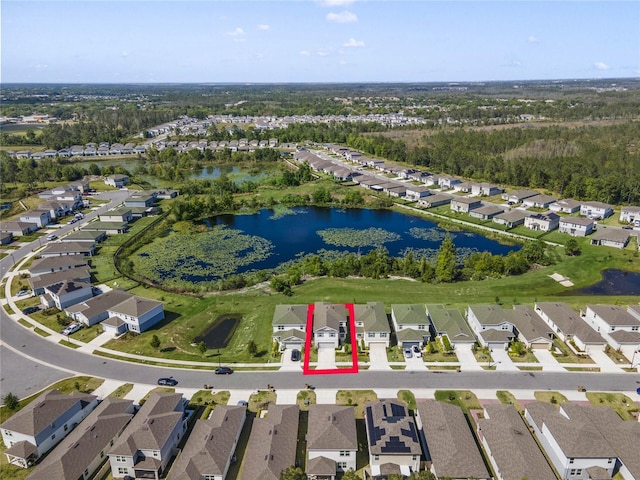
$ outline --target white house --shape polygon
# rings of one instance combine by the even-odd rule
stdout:
[[[549,210],[558,213],[564,213],[571,214],[579,211],[581,204],[579,201],[571,199],[563,199],[555,202],[549,205]]]
[[[597,230],[591,238],[590,241],[591,245],[605,246],[622,249],[626,247],[630,239],[630,234],[628,230],[617,228],[606,228],[606,227]]]
[[[640,226],[640,206],[625,206],[627,207],[622,207],[621,211],[620,218],[619,217],[620,222],[625,222],[630,224],[634,224],[636,226]]]
[[[37,210],[32,210],[20,215],[19,220],[26,223],[34,223],[40,228],[44,227],[50,224],[52,220],[50,211],[45,209],[35,209]]]
[[[426,305],[426,309],[430,323],[429,327],[433,338],[446,335],[450,343],[454,348],[459,345],[473,345],[476,340],[475,336],[469,325],[459,311],[454,309],[446,309],[442,304],[437,305]]]
[[[556,202],[557,199],[548,195],[540,194],[534,196],[526,198],[522,201],[523,205],[527,207],[538,208],[545,208],[549,207],[552,203]]]
[[[313,319],[313,329],[315,345],[319,348],[336,348],[342,344],[342,340],[346,337],[347,320],[347,311],[344,305],[338,305],[322,302],[316,302],[314,306]]]
[[[365,346],[369,347],[371,343],[382,344],[388,348],[391,331],[383,303],[379,302],[370,302],[366,304],[358,304],[354,305],[354,310],[356,334],[359,341],[364,341]]]
[[[592,328],[602,335],[607,342],[616,350],[621,350],[630,360],[636,350],[640,349],[640,319],[631,313],[636,311],[631,306],[627,311],[616,305],[587,305],[586,311],[583,312],[581,316]]]
[[[65,279],[60,282],[44,287],[44,292],[41,296],[41,303],[47,307],[54,306],[60,310],[63,310],[70,306],[91,298],[93,297],[93,288],[91,283],[85,281],[72,279]]]
[[[552,212],[543,213],[533,214],[525,217],[524,226],[535,231],[550,231],[558,228],[559,224],[560,217],[556,214]]]
[[[130,180],[127,175],[120,174],[111,175],[107,176],[104,180],[105,184],[116,188],[121,188],[129,184]]]
[[[133,297],[133,295],[121,289],[114,289],[71,306],[65,309],[66,314],[77,322],[81,322],[87,326],[92,326],[108,318],[109,314],[107,309],[111,308],[129,298]],[[70,272],[72,272],[79,269],[75,269]]]
[[[471,197],[456,197],[454,196],[450,203],[450,209],[455,212],[463,213],[467,213],[474,209],[480,208],[482,206],[482,202],[479,199]]]
[[[334,467],[331,473],[335,478],[336,472],[344,472],[350,469],[357,470],[356,463],[358,444],[354,408],[349,406],[312,404],[309,408],[307,438],[306,436],[308,457],[306,471],[308,475],[323,475],[326,464],[330,464]]]
[[[49,390],[30,403],[13,415],[0,426],[3,442],[6,448],[5,454],[9,463],[24,468],[28,467],[62,440],[97,406],[99,400],[96,396],[75,392],[68,395],[55,390]]]
[[[594,229],[594,220],[584,217],[562,217],[559,222],[559,233],[566,233],[572,236],[583,237],[592,233]]]
[[[430,336],[428,319],[425,306],[418,304],[406,304],[402,305],[391,305],[391,316],[394,329],[396,333],[398,346],[404,348],[411,347],[415,345],[422,348]]]
[[[121,324],[117,320],[124,322],[124,328],[135,333],[140,333],[145,331],[160,321],[164,319],[163,303],[158,301],[133,296],[112,307],[108,308],[109,318],[102,323],[104,330],[116,334],[119,332],[114,331],[114,326],[119,329]],[[116,321],[110,322],[111,318]]]
[[[273,336],[274,340],[278,342],[280,350],[289,348],[302,349],[305,340],[308,310],[308,305],[276,305],[272,321]]]
[[[613,207],[610,205],[605,203],[592,201],[593,202],[585,202],[581,204],[580,209],[580,215],[595,219],[601,218],[603,219],[613,215]]]
[[[499,305],[469,305],[467,309],[467,320],[472,329],[477,335],[479,342],[484,346],[490,348],[500,348],[504,349],[508,348],[509,344],[516,336],[514,325],[511,320],[504,314],[504,310]]]
[[[105,222],[124,222],[129,223],[133,221],[133,218],[131,208],[122,207],[110,210],[100,215],[99,220]]]

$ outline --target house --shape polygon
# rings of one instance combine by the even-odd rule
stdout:
[[[622,249],[626,247],[630,239],[630,234],[628,230],[617,228],[605,228],[600,229],[594,233],[590,240],[591,245],[607,246]]]
[[[37,227],[42,228],[50,224],[52,220],[51,215],[49,210],[43,209],[35,209],[37,210],[32,210],[21,215],[20,214],[19,221],[27,223],[32,223],[37,225]]]
[[[108,453],[112,477],[117,478],[123,478],[128,476],[136,478],[151,478],[157,480],[162,477],[169,462],[176,454],[178,445],[186,433],[188,416],[185,412],[188,402],[180,393],[161,392],[153,391],[128,425],[118,440]]]
[[[471,193],[474,182],[468,181],[464,181],[453,186],[454,191],[457,192],[467,193]]]
[[[449,189],[453,188],[456,184],[462,183],[462,180],[461,180],[457,178],[446,176],[440,176],[438,180],[438,183],[442,190],[443,189]]]
[[[415,345],[422,348],[429,337],[429,322],[424,305],[414,304],[407,304],[403,305],[391,305],[391,316],[393,325],[396,335],[398,346],[404,348],[409,348]]]
[[[524,416],[526,420],[533,428],[535,434],[561,479],[568,480],[589,478],[587,470],[594,467],[605,469],[610,479],[613,474],[616,463],[616,452],[609,444],[596,425],[590,419],[590,408],[585,408],[575,403],[568,403],[561,405],[559,410],[552,404],[536,401],[526,404]]]
[[[605,339],[598,333],[588,326],[586,322],[573,310],[566,303],[554,302],[536,302],[534,306],[535,311],[551,328],[554,334],[558,337],[577,353],[588,353],[591,351],[602,351],[607,343]]]
[[[312,404],[309,408],[307,437],[307,466],[306,471],[309,477],[316,475],[329,480],[335,480],[336,472],[344,472],[350,469],[357,470],[356,461],[358,445],[354,408],[349,406]],[[331,465],[333,469],[329,476],[324,472],[327,465]]]
[[[0,245],[5,246],[3,245],[8,245],[12,243],[14,239],[14,236],[12,232],[0,232]]]
[[[510,318],[505,313],[504,309],[497,305],[468,305],[466,317],[473,331],[477,334],[478,340],[482,346],[489,348],[498,348],[507,349],[510,342],[516,338],[515,327]]]
[[[608,342],[611,347],[615,350],[619,350],[627,357],[631,359],[635,351],[640,349],[640,318],[632,313],[636,313],[635,307],[630,307],[626,310],[617,305],[587,305],[586,311],[581,312],[581,317]]]
[[[559,233],[566,233],[572,236],[584,237],[592,233],[595,225],[593,219],[582,217],[562,217],[559,222]]]
[[[246,417],[246,407],[239,406],[216,405],[208,419],[198,419],[182,451],[176,460],[169,473],[168,480],[225,480],[230,466],[234,458],[237,445]]]
[[[133,416],[134,407],[131,400],[107,397],[48,455],[27,477],[27,480],[83,479],[90,479],[106,460],[106,454],[111,445],[116,441]]]
[[[119,174],[116,174],[105,177],[104,183],[107,185],[117,188],[122,188],[131,182],[127,175]]]
[[[521,210],[517,209],[513,209],[497,215],[493,217],[493,221],[500,224],[505,225],[509,228],[512,228],[516,226],[524,223],[527,213]]]
[[[571,199],[563,199],[555,202],[549,205],[549,210],[558,213],[564,213],[571,214],[579,211],[581,203],[578,201]]]
[[[482,207],[482,203],[479,199],[475,198],[465,197],[453,197],[450,203],[450,209],[455,212],[462,213],[469,213],[471,210]]]
[[[53,273],[49,273],[38,275],[32,275],[28,280],[29,283],[34,295],[39,295],[44,294],[44,288],[66,280],[75,280],[83,282],[90,282],[90,272],[88,267],[86,266],[72,269],[62,270]]]
[[[541,349],[550,350],[553,346],[553,332],[551,328],[535,311],[532,307],[525,305],[514,305],[512,310],[506,310],[505,312],[510,319],[515,328],[518,340],[524,344],[527,349]]]
[[[592,201],[593,202],[585,202],[581,204],[580,209],[580,215],[595,219],[604,219],[612,215],[613,215],[613,207],[610,205],[605,203]]]
[[[147,208],[153,206],[156,200],[155,196],[151,194],[135,194],[125,199],[124,204],[125,207],[143,207]]]
[[[431,304],[426,306],[426,311],[428,316],[431,338],[441,337],[445,335],[448,337],[450,344],[454,347],[461,344],[473,345],[476,340],[475,336],[469,325],[459,311],[454,309],[447,309],[442,305],[435,305]]]
[[[313,332],[315,345],[319,348],[336,348],[341,345],[346,335],[347,319],[347,311],[344,305],[338,305],[322,302],[315,303],[313,318]]]
[[[79,231],[74,231],[65,236],[60,239],[60,242],[72,242],[83,243],[85,242],[94,245],[103,241],[107,238],[106,232],[102,231],[95,231],[77,230]]]
[[[288,348],[301,349],[305,342],[308,309],[308,305],[277,305],[273,316],[272,323],[273,335],[274,341],[278,342],[281,351]]]
[[[140,333],[145,331],[157,323],[164,319],[163,302],[142,298],[135,295],[124,300],[120,303],[107,309],[108,317],[102,324],[105,332],[110,332],[116,335],[129,331],[136,333]]]
[[[88,242],[54,242],[46,245],[46,247],[38,254],[43,258],[51,257],[72,256],[78,255],[85,256],[92,256],[95,252],[95,246]]]
[[[385,310],[384,304],[380,302],[369,302],[366,304],[358,304],[354,305],[354,310],[356,333],[357,339],[362,342],[368,348],[372,343],[381,344],[388,348],[389,344],[389,340],[391,333],[389,324]]]
[[[266,415],[254,419],[246,451],[252,453],[245,457],[244,466],[241,480],[280,480],[281,472],[291,466],[295,466],[298,434],[299,416],[299,409],[297,405],[271,405],[268,408]]]
[[[52,219],[65,217],[65,216],[70,214],[81,202],[78,205],[74,202],[68,202],[50,201],[40,205],[40,209],[48,210],[50,215]]]
[[[23,468],[27,468],[56,445],[97,406],[98,400],[96,396],[75,392],[68,395],[55,390],[48,390],[33,401],[28,404],[0,425],[0,430],[3,442],[6,448],[4,452],[9,463]]]
[[[54,306],[62,311],[70,306],[88,299],[93,296],[93,288],[91,283],[82,280],[66,279],[57,283],[44,287],[44,291],[40,298],[43,305],[47,308]]]
[[[68,255],[70,256],[54,257],[35,259],[29,268],[29,271],[32,276],[44,274],[86,266],[88,266],[88,258],[83,255]]]
[[[640,206],[625,206],[627,207],[622,207],[620,216],[619,221],[626,223],[633,224],[636,226],[640,226],[640,222],[637,220],[640,220]]]
[[[471,217],[478,218],[482,220],[491,220],[496,216],[503,213],[505,211],[501,207],[493,204],[489,204],[472,210],[468,213]]]
[[[556,477],[521,416],[513,405],[496,404],[484,406],[484,417],[478,421],[478,436],[495,474],[495,478],[499,480],[521,480],[525,478],[540,480],[556,480]]]
[[[538,195],[539,193],[535,191],[531,190],[519,190],[514,192],[508,193],[503,193],[501,197],[504,201],[505,200],[511,204],[517,204],[521,203],[526,199]]]
[[[488,480],[492,477],[488,472],[469,425],[461,408],[455,405],[430,399],[428,400],[418,400],[417,405],[416,423],[422,434],[424,452],[431,471],[438,478],[449,478],[453,480],[464,480],[472,478],[480,480]]]
[[[535,231],[545,231],[547,232],[558,228],[559,224],[560,217],[556,214],[552,212],[545,213],[541,213],[529,215],[525,217],[524,226]]]
[[[374,477],[393,473],[408,476],[412,473],[420,471],[420,458],[422,454],[418,430],[415,421],[404,405],[398,401],[386,399],[379,402],[367,402],[364,413],[371,474]]]
[[[123,207],[110,210],[99,216],[100,221],[106,222],[129,223],[133,221],[132,213],[130,208]]]
[[[406,190],[405,199],[409,201],[418,201],[421,199],[430,195],[430,189],[425,186],[419,186],[407,185]]]
[[[87,326],[91,326],[109,318],[108,309],[117,305],[129,298],[134,296],[121,289],[113,289],[89,299],[66,308],[65,312],[67,316],[73,318],[74,321],[82,323]]]
[[[418,202],[419,206],[422,206],[426,208],[430,208],[448,204],[452,201],[454,195],[446,194],[437,194],[422,198]]]
[[[549,207],[552,203],[556,202],[557,199],[548,195],[540,194],[533,196],[523,199],[522,203],[525,207],[540,208],[545,208]]]
[[[129,228],[128,223],[124,222],[112,222],[96,221],[92,221],[83,226],[81,230],[88,231],[100,231],[104,232],[109,235],[115,235],[125,233]]]
[[[12,233],[16,237],[27,235],[38,230],[37,224],[20,221],[4,221],[0,223],[0,231]]]
[[[471,194],[474,196],[492,196],[500,194],[505,190],[498,186],[492,184],[486,183],[473,183],[471,186]]]

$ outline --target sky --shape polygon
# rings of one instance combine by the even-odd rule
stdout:
[[[164,0],[57,1],[3,0],[1,6],[1,83],[242,83],[453,82],[550,79],[640,77],[640,1],[442,0],[233,0]]]

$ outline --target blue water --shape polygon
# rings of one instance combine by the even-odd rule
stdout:
[[[615,269],[607,269],[602,272],[602,280],[593,285],[569,292],[566,294],[575,295],[640,295],[640,273],[636,272],[631,272]]]
[[[267,239],[274,245],[273,255],[263,261],[254,263],[243,271],[252,270],[271,269],[302,254],[316,253],[320,250],[346,251],[364,254],[377,247],[344,247],[325,243],[317,231],[330,228],[347,228],[362,230],[374,227],[393,232],[399,235],[401,239],[383,244],[391,256],[401,256],[406,248],[438,250],[446,231],[438,227],[434,222],[389,210],[353,209],[345,209],[314,207],[297,207],[290,210],[294,213],[276,218],[273,210],[265,209],[250,215],[220,215],[204,221],[208,226],[225,225],[231,228],[240,230],[246,234]],[[450,232],[457,249],[471,249],[475,251],[487,251],[493,254],[506,255],[509,251],[518,250],[521,246],[505,245],[475,233],[464,231]],[[409,234],[412,228],[435,230],[434,240],[419,239]]]

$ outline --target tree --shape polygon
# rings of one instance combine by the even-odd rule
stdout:
[[[17,409],[19,405],[19,401],[18,397],[11,392],[8,392],[2,399],[3,403],[8,409],[13,411]]]
[[[248,342],[247,349],[248,353],[254,356],[258,353],[258,347],[255,341],[252,340]]]
[[[151,340],[150,341],[150,346],[155,349],[157,349],[159,348],[161,344],[160,340],[158,336],[154,334]]]
[[[299,467],[291,466],[281,472],[280,476],[280,480],[306,480],[307,477],[303,470]]]
[[[353,469],[350,469],[344,473],[342,477],[342,480],[361,480],[361,479],[356,473]]]
[[[456,274],[456,249],[451,236],[447,235],[443,241],[439,249],[436,260],[436,269],[435,274],[437,282],[451,282],[455,280]]]
[[[198,347],[198,351],[203,355],[207,352],[208,348],[205,342],[204,341],[200,341],[197,346]]]
[[[571,238],[566,242],[565,247],[565,254],[569,256],[579,256],[581,253],[581,249],[579,245],[577,240],[575,238]]]

